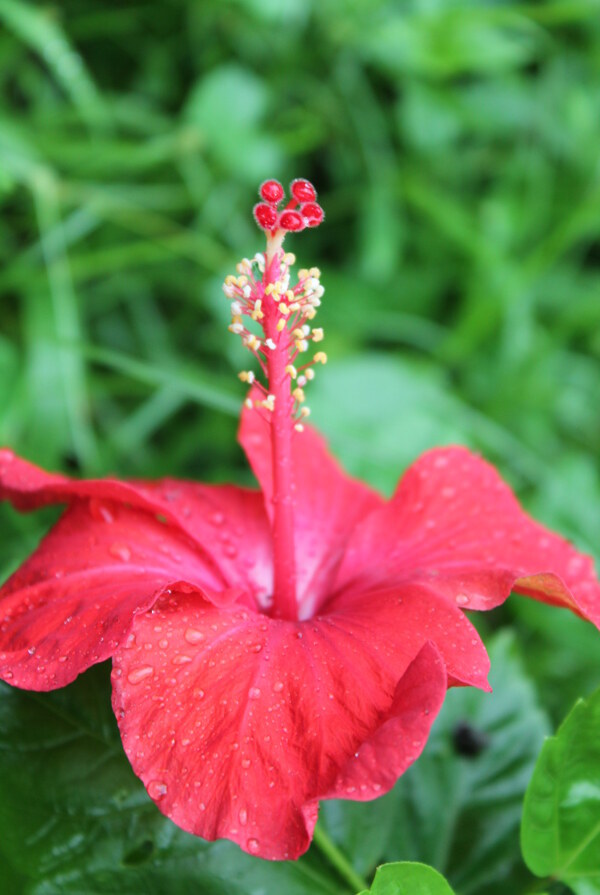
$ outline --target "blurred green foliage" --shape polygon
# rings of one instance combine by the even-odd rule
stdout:
[[[388,492],[409,460],[430,445],[460,440],[493,459],[532,512],[594,554],[600,555],[600,0],[404,0],[133,0],[125,5],[72,0],[59,3],[0,0],[0,440],[41,464],[82,474],[173,475],[210,480],[251,481],[233,434],[243,391],[234,375],[243,359],[226,329],[228,310],[219,285],[238,259],[263,248],[249,212],[263,178],[305,176],[316,182],[328,219],[320,230],[289,239],[301,265],[321,266],[327,291],[320,314],[331,362],[309,388],[314,414],[346,465]],[[594,631],[558,611],[516,599],[484,624],[516,626],[526,665],[546,710],[560,719],[574,698],[600,682]],[[23,518],[1,509],[0,572],[6,575],[34,545],[49,517]]]

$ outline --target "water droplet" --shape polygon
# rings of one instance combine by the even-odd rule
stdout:
[[[261,652],[261,651],[263,647],[261,643],[257,643],[250,647],[251,652],[257,653]]]
[[[128,562],[131,558],[131,552],[130,548],[126,545],[121,543],[113,543],[109,548],[110,555],[124,562]]]
[[[251,854],[257,854],[260,849],[260,845],[258,840],[253,838],[249,838],[247,842],[247,846],[248,850]]]
[[[254,687],[249,689],[248,694],[248,698],[252,700],[254,700],[259,699],[261,695],[261,690],[258,688]]]
[[[195,688],[193,691],[193,696],[197,698],[198,699],[203,699],[205,695],[205,691],[199,688]]]
[[[205,639],[205,634],[201,631],[190,627],[186,629],[184,634],[184,638],[188,643],[193,644],[199,643]]]
[[[65,655],[61,655],[63,656],[59,656],[58,661],[59,663],[63,663],[66,662],[68,657]]]
[[[276,692],[281,692],[283,689],[284,685],[282,682],[278,681],[273,684],[273,690]]]
[[[465,605],[469,602],[469,598],[467,595],[463,594],[457,594],[455,598],[456,603],[459,605]]]
[[[251,763],[250,759],[246,758],[245,758],[240,761],[242,767],[246,769],[250,767]]]
[[[34,655],[36,651],[36,647],[34,646],[33,646],[28,649],[28,653],[31,657],[32,656]]]
[[[128,680],[131,684],[135,684],[139,683],[146,678],[154,674],[154,668],[151,666],[145,665],[147,666],[141,666],[137,668],[132,670],[128,675]]]
[[[247,823],[248,817],[246,809],[241,809],[239,812],[239,821],[242,826],[245,826]]]
[[[152,780],[148,785],[147,790],[149,795],[152,799],[156,801],[162,799],[166,795],[167,791],[167,787],[165,783],[157,780]]]
[[[223,513],[218,511],[216,511],[210,514],[209,519],[212,524],[216,526],[220,526],[225,522],[225,517]]]
[[[186,655],[176,655],[172,660],[172,664],[179,665],[186,664],[192,662],[192,658]]]
[[[165,638],[162,639],[158,641],[158,646],[162,649],[166,649],[168,646],[168,640]]]
[[[109,524],[114,522],[114,516],[110,509],[100,501],[96,499],[90,499],[89,506],[91,515],[99,521],[102,521]]]

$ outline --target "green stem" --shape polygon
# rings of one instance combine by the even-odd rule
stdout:
[[[369,888],[368,883],[358,874],[345,856],[330,838],[319,823],[314,830],[314,843],[327,860],[338,872],[342,878],[346,880],[351,887],[353,892],[361,892]]]

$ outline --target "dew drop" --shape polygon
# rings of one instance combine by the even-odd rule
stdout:
[[[158,645],[161,649],[166,649],[168,646],[168,641],[166,638],[162,638],[164,639],[159,640]]]
[[[205,635],[203,632],[191,627],[186,629],[184,634],[184,638],[188,643],[193,644],[199,643],[205,639]]]
[[[250,651],[254,653],[260,653],[263,647],[261,643],[258,643],[250,647]]]
[[[186,655],[182,654],[180,655],[176,655],[172,660],[172,664],[177,665],[181,665],[186,664],[192,662],[192,658]]]
[[[246,769],[250,767],[251,763],[250,759],[246,758],[243,758],[240,763],[243,768]]]
[[[32,656],[34,655],[36,651],[36,647],[35,646],[28,648],[28,653],[31,657]]]
[[[283,690],[284,684],[280,681],[278,681],[273,684],[273,690],[276,692],[280,692]]]
[[[167,787],[165,783],[157,780],[152,780],[148,785],[147,790],[149,795],[153,800],[157,801],[161,799],[166,795],[167,791]]]
[[[127,679],[131,684],[135,684],[139,683],[146,678],[154,674],[154,667],[147,665],[145,666],[141,666],[137,668],[132,670],[128,675]]]
[[[218,511],[214,511],[209,517],[211,523],[216,526],[220,526],[225,522],[225,517],[223,513]]]
[[[131,552],[130,548],[126,545],[121,543],[113,543],[109,548],[110,555],[124,562],[128,562],[131,558]]]
[[[261,695],[261,690],[258,688],[254,687],[249,689],[248,694],[248,698],[252,700],[254,700],[259,699]]]
[[[242,826],[245,826],[247,823],[248,817],[246,809],[241,809],[239,812],[239,821]]]
[[[193,691],[193,696],[197,698],[198,699],[203,699],[205,695],[205,691],[199,688],[195,688]]]
[[[469,602],[469,598],[467,595],[463,594],[457,594],[455,598],[456,603],[459,605],[465,605]]]
[[[253,838],[249,838],[247,842],[248,851],[252,854],[258,854],[260,847],[259,841]]]

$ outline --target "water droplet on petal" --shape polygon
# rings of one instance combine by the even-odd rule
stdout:
[[[182,654],[183,655],[176,655],[172,660],[172,664],[179,665],[186,664],[192,662],[192,658],[186,655]]]
[[[250,759],[246,758],[245,758],[240,761],[242,767],[246,769],[250,767],[251,763]]]
[[[188,643],[193,644],[199,643],[205,639],[205,634],[201,631],[190,627],[185,630],[184,637]]]
[[[110,555],[124,562],[128,562],[131,558],[131,552],[130,548],[126,545],[121,543],[113,543],[109,548]]]
[[[152,780],[148,785],[147,790],[149,795],[152,799],[156,801],[162,799],[166,795],[167,791],[167,787],[165,783],[157,780]]]
[[[239,812],[239,821],[242,826],[246,825],[248,817],[246,809],[241,809]]]
[[[216,526],[220,526],[225,522],[225,517],[223,513],[219,511],[215,511],[208,517],[211,523]]]
[[[154,667],[147,665],[145,666],[141,666],[132,670],[127,677],[128,681],[132,684],[136,684],[139,683],[146,678],[154,674]]]
[[[459,605],[465,605],[469,602],[469,598],[467,595],[463,594],[457,594],[455,598],[456,603]]]
[[[261,690],[258,688],[254,687],[249,689],[248,694],[248,698],[252,700],[254,700],[259,699],[261,695]]]
[[[28,653],[31,657],[32,656],[34,655],[36,651],[36,647],[34,646],[33,646],[28,649]]]
[[[168,646],[169,641],[165,638],[162,639],[158,641],[158,646],[162,649],[166,649]]]
[[[247,845],[248,851],[252,854],[257,854],[260,849],[260,845],[257,839],[252,838],[247,840]]]
[[[284,685],[282,682],[278,681],[273,684],[273,690],[276,692],[281,692],[283,689]]]

